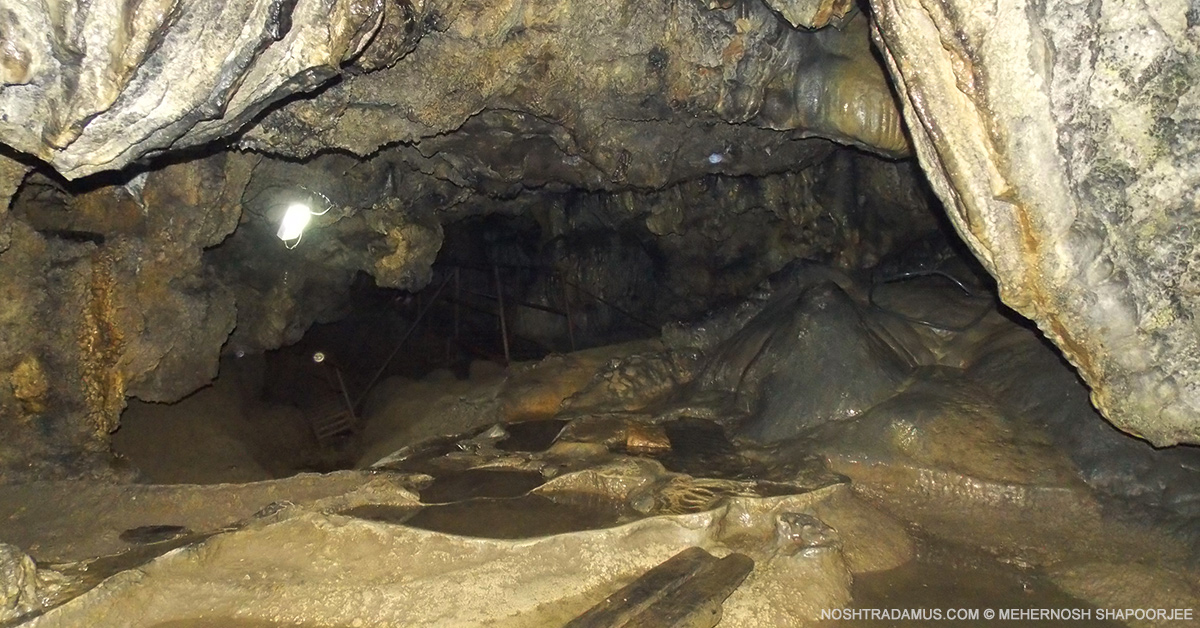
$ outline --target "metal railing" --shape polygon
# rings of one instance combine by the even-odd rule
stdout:
[[[512,363],[512,335],[507,309],[511,307],[527,308],[565,318],[569,345],[572,351],[577,350],[577,317],[572,304],[580,295],[613,311],[650,331],[657,332],[659,328],[569,279],[556,269],[549,267],[494,264],[484,266],[461,263],[445,263],[435,266],[435,272],[440,268],[445,275],[430,300],[420,305],[417,316],[387,358],[376,371],[353,405],[358,407],[383,375],[430,310],[441,300],[449,304],[453,309],[452,318],[451,343],[461,346],[462,308],[498,318],[499,324],[499,338],[505,365]],[[547,274],[563,286],[563,309],[515,299],[505,293],[502,270],[517,270]],[[472,290],[463,290],[463,271],[490,275],[489,282],[494,289],[494,294]],[[464,294],[495,303],[495,310],[479,306],[465,299]],[[453,287],[449,295],[446,290],[452,283]]]
[[[512,333],[507,310],[514,307],[534,310],[565,318],[567,337],[571,351],[577,350],[577,312],[571,304],[581,297],[610,309],[631,321],[654,332],[658,331],[657,327],[567,278],[556,269],[547,267],[494,264],[483,266],[467,264],[443,263],[434,269],[444,275],[428,301],[423,301],[418,294],[417,313],[409,326],[357,396],[351,395],[341,366],[323,352],[317,352],[312,357],[313,361],[327,368],[336,378],[336,386],[340,394],[338,402],[331,401],[308,413],[310,426],[319,443],[323,445],[340,436],[357,432],[361,408],[367,397],[435,306],[443,302],[452,308],[449,344],[463,349],[462,322],[464,309],[499,319],[498,332],[505,366],[512,362]],[[502,271],[523,271],[547,274],[562,286],[562,309],[512,298],[505,290]],[[463,272],[478,272],[494,290],[494,294],[464,287]],[[494,308],[483,307],[468,300],[467,296],[495,304]]]

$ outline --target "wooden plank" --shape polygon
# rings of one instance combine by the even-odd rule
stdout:
[[[648,607],[625,623],[621,628],[713,628],[721,619],[723,602],[745,579],[754,568],[754,561],[746,555],[734,553],[708,565],[698,573],[686,580],[683,585],[661,596]]]
[[[624,625],[631,619],[655,603],[660,597],[677,589],[691,577],[717,562],[716,558],[698,546],[684,550],[666,561],[651,569],[641,576],[567,624],[564,628],[614,628]]]

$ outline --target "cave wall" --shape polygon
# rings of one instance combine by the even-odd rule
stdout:
[[[17,191],[31,167],[0,151],[0,254],[7,249],[11,241],[11,224],[8,212],[10,203],[13,196]]]
[[[175,401],[215,378],[218,353],[236,320],[232,292],[217,283],[201,262],[201,250],[219,243],[237,226],[238,214],[226,176],[239,171],[237,156],[178,164],[146,174],[143,187],[107,186],[72,195],[51,178],[31,177],[11,210],[10,246],[0,253],[0,289],[4,290],[0,343],[0,429],[4,431],[0,468],[8,474],[43,470],[28,465],[61,466],[55,473],[87,473],[108,454],[108,434],[116,428],[128,394],[152,401]]]
[[[706,177],[658,190],[574,195],[564,205],[564,228],[553,237],[564,238],[546,252],[544,262],[605,298],[658,324],[696,316],[719,300],[745,297],[765,278],[795,259],[816,260],[846,269],[870,268],[885,256],[939,228],[920,174],[908,164],[887,161],[851,151],[834,150],[821,160],[798,172],[756,177]],[[646,241],[644,261],[615,262],[598,252],[588,259],[587,235],[593,231],[609,231],[615,227],[629,232],[630,250]],[[629,294],[644,294],[650,303],[630,301]],[[628,273],[612,273],[613,268],[628,268]],[[649,283],[638,291],[634,283]]]
[[[1196,237],[1200,209],[1200,8],[1186,1],[1006,2],[983,7],[967,0],[872,0],[876,37],[898,88],[918,157],[960,234],[998,280],[1003,301],[1033,320],[1060,347],[1091,387],[1093,402],[1118,427],[1158,445],[1200,442],[1200,334],[1194,316],[1200,297],[1196,279],[1200,266]]]
[[[287,95],[316,87],[339,74],[339,64],[360,53],[367,43],[391,33],[384,27],[406,3],[359,0],[245,0],[215,3],[166,0],[41,3],[6,0],[0,7],[6,26],[0,62],[0,136],[5,144],[53,165],[71,178],[122,167],[147,154],[210,141],[237,130],[266,107]],[[389,41],[377,46],[378,53],[403,50],[403,42]]]

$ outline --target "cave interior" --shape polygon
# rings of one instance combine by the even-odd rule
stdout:
[[[71,10],[0,3],[7,20],[0,70],[0,626],[307,626],[867,626],[899,623],[889,608],[994,626],[968,610],[1058,609],[1038,625],[1186,626],[1200,611],[1200,447],[1190,276],[1198,177],[1183,164],[1162,184],[1160,162],[1094,161],[1114,125],[1093,124],[1096,111],[1134,111],[1102,99],[1103,72],[1126,57],[1091,59],[1092,90],[1070,101],[1069,55],[1054,48],[1015,61],[990,47],[989,24],[1023,52],[1030,24],[1049,41],[1107,46],[1141,26],[1117,0],[1096,14],[969,12],[887,0],[538,1],[330,0],[144,3],[65,3]],[[1169,62],[1117,80],[1139,84],[1137,103],[1159,117],[1148,137],[1176,152],[1200,146],[1200,66],[1200,13],[1157,9]],[[1055,69],[1044,85],[1015,70],[1026,63]],[[1154,184],[1159,205],[1138,214],[1139,193]],[[1036,143],[1048,124],[1059,143]],[[1070,205],[1070,220],[1044,207]]]

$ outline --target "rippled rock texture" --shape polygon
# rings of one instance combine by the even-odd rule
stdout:
[[[1198,304],[1196,226],[1200,219],[1197,192],[1200,187],[1200,17],[1195,4],[1182,0],[1148,3],[1120,0],[1093,2],[999,3],[985,8],[965,0],[874,0],[875,32],[904,104],[904,112],[920,161],[962,236],[998,280],[1004,301],[1030,318],[1062,349],[1092,388],[1094,402],[1117,427],[1160,445],[1200,442],[1200,339],[1193,315]]]
[[[371,404],[369,425],[392,423],[392,445],[359,461],[367,469],[244,484],[160,485],[49,481],[0,486],[0,517],[10,546],[0,546],[0,568],[15,584],[4,591],[9,617],[32,617],[29,626],[127,625],[131,619],[168,624],[191,621],[472,626],[496,621],[515,626],[561,625],[664,559],[690,547],[753,558],[753,570],[732,595],[720,593],[722,626],[821,626],[820,609],[877,607],[874,600],[935,590],[924,602],[935,608],[963,600],[954,582],[970,581],[983,608],[1045,600],[1104,608],[1196,605],[1200,589],[1194,561],[1195,510],[1196,460],[1156,455],[1148,444],[1107,429],[1102,436],[1070,430],[1090,412],[1092,425],[1103,428],[1070,370],[1043,340],[996,311],[954,260],[942,260],[938,273],[869,285],[848,273],[805,263],[773,277],[760,297],[667,338],[594,349],[490,374],[473,389],[437,378],[382,387]],[[874,342],[876,355],[892,351],[908,366],[901,382],[876,372],[851,373],[798,359],[812,347],[851,353]],[[1105,517],[1102,505],[1114,497],[1174,512],[1187,522],[1175,531]],[[880,393],[859,401],[847,394],[873,379]],[[1104,470],[1137,469],[1132,481],[1104,481]],[[1180,492],[1152,493],[1166,472]],[[894,596],[875,597],[861,585],[871,580]],[[1020,567],[997,578],[995,559]]]
[[[167,0],[131,4],[115,0],[86,3],[43,3],[5,2],[0,9],[7,25],[3,45],[0,137],[11,146],[45,160],[66,174],[78,176],[123,166],[150,152],[208,141],[235,131],[267,106],[289,94],[310,89],[337,75],[340,64],[355,57],[381,31],[387,12],[380,2],[249,0],[216,4]]]
[[[1080,508],[1097,517],[1093,496],[1079,490],[1084,482],[1108,504],[1178,527],[1188,544],[1194,544],[1200,507],[1200,481],[1200,450],[1188,446],[1162,451],[1108,427],[1087,400],[1087,389],[1045,339],[997,311],[977,277],[953,257],[894,275],[877,274],[870,280],[811,264],[797,264],[772,277],[757,297],[688,328],[673,329],[663,337],[668,347],[685,354],[697,351],[704,356],[684,392],[671,398],[679,407],[657,413],[661,416],[710,416],[720,421],[739,438],[768,448],[783,447],[798,459],[816,450],[829,455],[831,467],[869,491],[884,484],[900,509],[919,509],[930,498],[944,508],[949,494],[961,491],[1021,503],[1026,524],[1048,515],[1059,519]],[[1003,524],[982,536],[1003,537]]]

